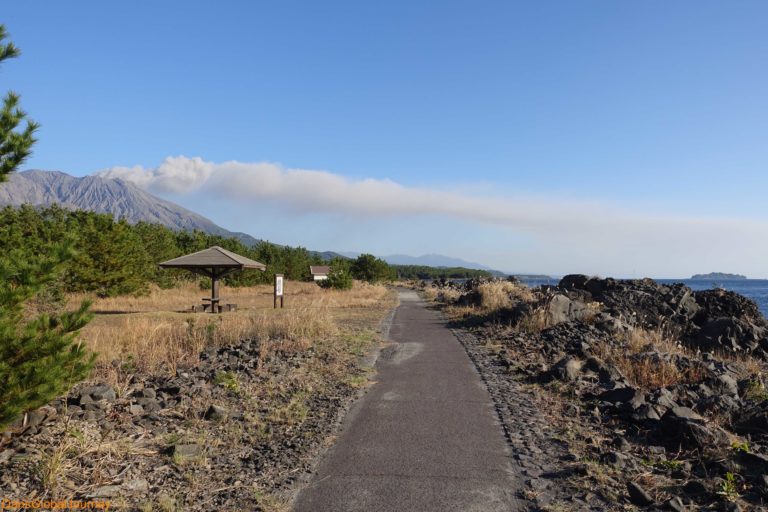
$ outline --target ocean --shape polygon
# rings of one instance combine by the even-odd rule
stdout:
[[[768,280],[753,279],[739,280],[709,280],[671,279],[656,279],[657,282],[664,284],[682,283],[689,287],[694,291],[710,289],[714,287],[723,288],[738,293],[755,301],[763,315],[768,317]],[[532,287],[538,286],[544,284],[556,285],[560,279],[523,279],[522,282]]]

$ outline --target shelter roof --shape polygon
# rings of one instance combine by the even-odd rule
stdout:
[[[159,264],[160,267],[169,268],[211,268],[215,267],[222,268],[232,268],[236,269],[253,268],[263,270],[267,269],[265,265],[217,246],[213,247],[187,255],[166,261]]]

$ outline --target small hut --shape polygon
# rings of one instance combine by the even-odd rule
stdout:
[[[221,305],[219,294],[219,279],[235,271],[246,269],[257,269],[263,271],[267,269],[265,265],[217,246],[194,253],[176,258],[159,264],[160,268],[180,268],[211,278],[211,297],[202,299],[205,303],[201,306],[192,306],[193,311],[209,311],[217,313],[223,310],[235,310],[237,305],[231,304]]]
[[[330,266],[316,266],[310,265],[310,273],[314,281],[319,281],[327,279],[330,272]]]

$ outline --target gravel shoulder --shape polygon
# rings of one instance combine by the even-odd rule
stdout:
[[[580,424],[575,414],[577,406],[552,396],[543,389],[525,383],[519,375],[510,374],[507,366],[499,363],[498,357],[487,341],[466,330],[454,329],[455,336],[459,339],[478,370],[492,398],[506,437],[512,449],[514,462],[523,478],[523,486],[519,494],[529,506],[528,510],[556,511],[561,510],[624,510],[616,502],[618,497],[614,491],[594,485],[590,477],[591,468],[578,451],[573,450],[577,444],[585,442],[593,435]]]

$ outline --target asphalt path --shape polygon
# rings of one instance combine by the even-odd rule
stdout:
[[[510,463],[510,451],[488,393],[466,352],[437,312],[428,309],[413,291],[400,291],[400,305],[395,314],[389,334],[391,342],[382,352],[377,362],[376,382],[347,415],[336,443],[326,454],[309,484],[297,496],[294,506],[296,512],[395,511],[479,511],[488,512],[524,510],[514,497],[522,486],[521,478]]]

